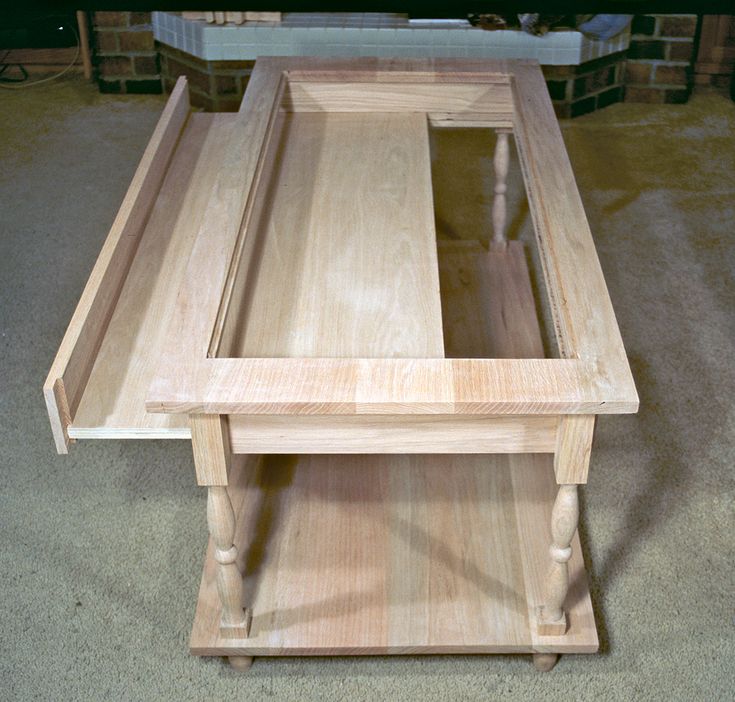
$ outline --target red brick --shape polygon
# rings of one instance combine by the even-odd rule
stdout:
[[[94,22],[95,26],[104,27],[128,27],[128,18],[129,16],[127,12],[98,11],[94,13]]]
[[[195,107],[197,107],[210,112],[214,111],[214,102],[211,97],[192,91],[190,91],[190,104]]]
[[[134,70],[136,75],[155,75],[159,74],[159,70],[157,58],[154,54],[150,56],[135,56],[133,59]]]
[[[711,85],[718,88],[727,88],[731,85],[732,75],[709,75],[708,78],[707,84]]]
[[[655,17],[651,15],[635,15],[632,21],[631,32],[634,35],[646,35],[650,36],[654,34],[656,23]]]
[[[207,62],[197,57],[174,48],[164,44],[159,46],[162,56],[168,56],[174,59],[178,59],[182,62],[191,65],[199,67],[206,71],[207,69]]]
[[[237,93],[237,82],[235,78],[231,76],[224,76],[220,75],[215,77],[215,92],[219,95],[229,95]]]
[[[624,102],[645,103],[664,103],[664,90],[651,87],[641,87],[629,86],[626,88]]]
[[[214,61],[210,62],[210,68],[215,71],[235,69],[248,69],[252,70],[254,66],[254,61],[251,60],[247,61]]]
[[[151,12],[130,12],[130,17],[129,22],[130,26],[145,25],[150,25],[152,21]]]
[[[655,72],[654,81],[656,84],[675,85],[687,85],[687,66],[676,66],[658,65]]]
[[[664,15],[659,18],[659,32],[660,36],[669,37],[694,37],[696,32],[697,23],[697,19],[695,15],[687,16],[668,16]]]
[[[145,30],[138,31],[119,32],[119,42],[121,51],[125,52],[146,51],[152,51],[154,47],[153,31]]]
[[[642,62],[628,61],[625,67],[625,80],[626,84],[647,84],[650,82],[652,71],[652,63]]]
[[[105,53],[119,53],[119,46],[117,38],[117,32],[109,31],[99,30],[95,32],[96,46],[98,52]]]
[[[571,77],[575,74],[573,66],[542,66],[542,70],[543,74],[546,79],[563,79]]]
[[[600,109],[623,100],[624,92],[624,86],[616,86],[598,94],[597,99],[597,109]]]
[[[691,62],[694,44],[693,42],[686,41],[684,42],[668,42],[668,60],[675,60]]]
[[[113,57],[105,57],[100,60],[99,65],[99,70],[102,76],[119,76],[131,74],[132,70],[132,63],[130,57],[120,56]]]
[[[167,62],[167,68],[168,76],[175,79],[182,75],[186,76],[191,85],[200,89],[203,93],[210,94],[210,76],[175,59],[168,57]]]

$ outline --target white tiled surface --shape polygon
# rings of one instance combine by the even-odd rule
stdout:
[[[464,21],[438,22],[408,21],[405,15],[369,13],[287,13],[281,23],[248,23],[241,25],[215,25],[200,21],[183,20],[177,13],[153,12],[154,37],[159,41],[205,60],[253,60],[260,56],[339,56],[513,58],[537,59],[543,65],[574,65],[626,49],[630,40],[629,30],[608,42],[592,41],[577,31],[553,31],[542,37],[537,37],[518,31],[487,31],[472,27]]]

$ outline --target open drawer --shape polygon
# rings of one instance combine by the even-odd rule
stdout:
[[[79,438],[188,438],[190,434],[186,415],[157,415],[146,413],[143,401],[159,356],[168,316],[176,297],[194,239],[202,223],[205,202],[215,182],[236,114],[190,114],[187,80],[180,78],[166,105],[91,274],[44,385],[44,394],[58,452],[66,454],[69,441]]]

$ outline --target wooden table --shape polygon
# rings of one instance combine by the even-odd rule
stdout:
[[[236,667],[248,668],[253,656],[430,653],[532,653],[539,670],[552,667],[559,653],[594,652],[599,645],[578,537],[578,485],[587,482],[595,415],[637,411],[638,399],[583,208],[539,66],[526,61],[269,59],[258,60],[239,114],[189,114],[186,82],[180,79],[167,104],[76,310],[43,390],[58,450],[84,438],[191,438],[198,483],[208,488],[209,542],[191,641],[195,655],[227,655]],[[495,129],[493,230],[490,242],[436,240],[428,130],[447,127]],[[511,143],[519,154],[558,344],[558,357],[545,357],[523,244],[506,240],[506,183]]]

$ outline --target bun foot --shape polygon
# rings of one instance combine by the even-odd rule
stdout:
[[[229,656],[228,659],[229,663],[233,669],[239,672],[245,672],[250,669],[253,661],[253,656]]]
[[[542,672],[548,672],[555,666],[560,655],[556,653],[535,653],[533,656],[533,664],[537,671]]]

